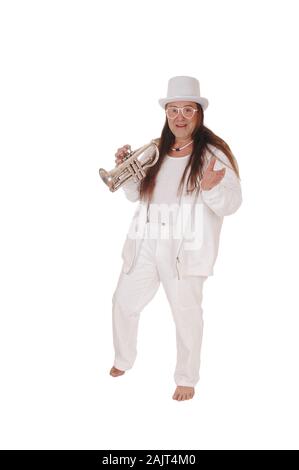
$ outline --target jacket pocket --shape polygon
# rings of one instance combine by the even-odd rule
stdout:
[[[185,248],[183,244],[177,256],[176,261],[177,270],[180,276],[191,275],[201,275],[206,276],[210,275],[213,271],[213,267],[217,256],[217,252],[212,244],[207,244],[203,245],[201,249],[190,250]]]

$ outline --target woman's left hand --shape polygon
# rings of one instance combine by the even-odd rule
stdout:
[[[204,190],[209,190],[211,189],[218,184],[223,178],[225,174],[226,169],[224,168],[220,170],[215,170],[213,169],[216,161],[216,157],[212,157],[204,173],[203,177],[201,181],[201,189]]]

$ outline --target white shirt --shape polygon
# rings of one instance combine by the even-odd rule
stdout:
[[[151,201],[149,205],[148,218],[150,222],[164,222],[172,224],[175,222],[175,218],[179,207],[180,198],[177,194],[178,189],[182,176],[191,154],[181,157],[174,157],[166,155],[156,179],[156,182]]]

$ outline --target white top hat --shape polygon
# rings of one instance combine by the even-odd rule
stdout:
[[[159,103],[164,109],[167,103],[178,101],[192,101],[200,104],[204,110],[208,107],[209,101],[205,98],[200,96],[200,86],[199,81],[195,78],[187,76],[176,76],[169,79],[168,84],[167,97],[159,99]]]

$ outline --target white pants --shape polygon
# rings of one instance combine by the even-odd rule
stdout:
[[[177,361],[174,376],[175,384],[183,386],[193,386],[199,381],[200,356],[202,340],[203,326],[202,294],[203,284],[207,277],[203,276],[193,276],[183,279],[178,279],[171,258],[170,241],[166,239],[146,239],[142,241],[135,267],[127,274],[121,271],[112,300],[113,340],[115,352],[114,366],[121,370],[128,370],[133,366],[137,353],[137,335],[140,313],[156,294],[161,281],[170,305],[176,329]]]

